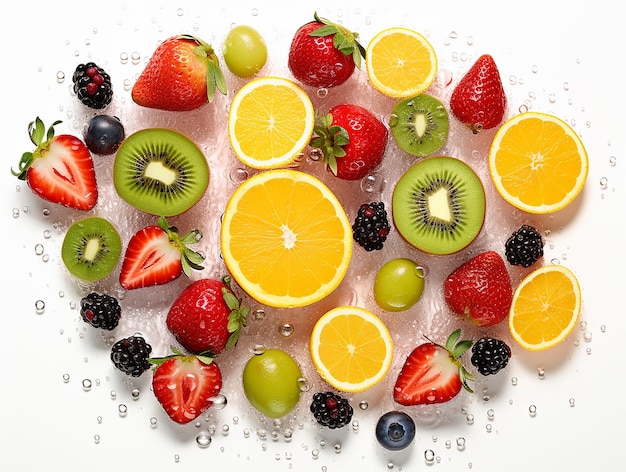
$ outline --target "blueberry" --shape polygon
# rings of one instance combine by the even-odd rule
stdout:
[[[117,117],[106,115],[96,115],[90,121],[85,136],[85,143],[90,151],[96,154],[103,155],[108,155],[114,153],[118,148],[124,139],[125,135],[124,128],[120,121]]]
[[[389,411],[380,417],[376,426],[376,437],[381,446],[389,450],[400,450],[404,449],[410,445],[414,439],[415,435],[415,424],[412,418],[406,413],[399,411]]]

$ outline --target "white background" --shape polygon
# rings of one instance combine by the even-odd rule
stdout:
[[[624,254],[623,234],[625,150],[621,64],[624,47],[621,16],[608,1],[553,2],[530,0],[505,7],[503,2],[413,1],[406,6],[391,2],[317,1],[313,7],[303,2],[254,1],[202,2],[59,2],[4,2],[0,19],[4,53],[0,88],[2,108],[2,170],[3,317],[0,342],[3,358],[0,391],[0,427],[3,433],[0,461],[1,470],[81,470],[209,468],[213,470],[256,470],[339,471],[349,467],[370,470],[417,470],[425,467],[424,451],[432,449],[438,457],[431,470],[625,470],[623,443],[626,436],[626,404],[623,391],[623,335],[626,331],[622,305]],[[139,51],[143,62],[160,40],[177,33],[194,32],[218,46],[232,23],[249,23],[262,31],[269,45],[271,67],[284,72],[289,42],[297,26],[312,19],[313,8],[330,19],[339,19],[360,33],[364,45],[381,28],[406,25],[429,36],[441,59],[441,66],[455,71],[468,68],[462,56],[490,52],[497,60],[511,100],[512,112],[527,103],[533,110],[553,112],[571,123],[582,137],[589,152],[590,170],[586,188],[572,209],[553,217],[550,255],[573,269],[581,281],[584,298],[582,321],[565,345],[554,352],[514,357],[508,372],[487,402],[478,396],[469,403],[475,423],[455,420],[420,429],[414,445],[402,454],[388,454],[377,445],[373,435],[374,413],[359,415],[359,432],[322,435],[306,419],[303,426],[295,425],[293,440],[258,438],[255,421],[238,392],[229,393],[229,405],[211,416],[218,428],[209,447],[201,450],[193,441],[199,427],[175,427],[162,415],[144,380],[140,399],[133,400],[125,383],[110,368],[101,338],[85,328],[71,305],[80,298],[63,271],[57,251],[62,235],[55,227],[57,212],[44,216],[47,205],[35,197],[9,173],[29,147],[27,124],[37,116],[66,120],[64,131],[75,132],[83,118],[69,115],[74,99],[69,92],[74,65],[90,59],[105,66],[118,81],[135,77],[120,65],[120,53]],[[90,392],[81,388],[82,378],[93,382]],[[44,313],[36,313],[36,300],[45,301]],[[129,102],[117,102],[118,110],[128,113]],[[120,403],[128,406],[127,416],[117,414]],[[57,83],[57,71],[65,72],[64,84]],[[148,424],[152,415],[159,418],[156,429]],[[455,444],[458,437],[466,438],[464,449]],[[537,407],[536,417],[529,414],[531,404]],[[222,423],[231,426],[227,435],[222,432]],[[537,375],[538,368],[545,368],[545,379]],[[118,97],[130,97],[118,87]],[[313,458],[312,450],[319,449],[319,458]]]

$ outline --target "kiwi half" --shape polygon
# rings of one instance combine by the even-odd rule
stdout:
[[[455,253],[466,247],[477,237],[484,223],[486,201],[483,185],[476,173],[464,162],[456,158],[445,156],[436,156],[423,159],[408,169],[399,180],[395,186],[392,198],[392,213],[395,226],[404,239],[416,248],[428,253],[440,255]]]
[[[209,183],[209,169],[205,157],[195,143],[185,136],[173,130],[160,128],[152,128],[138,131],[126,138],[119,147],[114,163],[113,178],[115,188],[120,197],[134,207],[144,212],[165,217],[178,215],[188,210],[204,195]]]
[[[104,218],[92,216],[74,222],[68,229],[63,241],[61,254],[63,262],[70,273],[79,279],[89,282],[100,280],[110,274],[116,266],[121,255],[122,245],[120,235],[114,226]]]
[[[433,96],[423,93],[417,96],[399,101],[394,107],[390,119],[390,130],[395,142],[401,149],[410,154],[419,157],[426,157],[441,149],[448,139],[449,127],[449,120],[448,113],[443,103]]]

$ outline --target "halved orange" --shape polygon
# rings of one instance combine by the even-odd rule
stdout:
[[[251,296],[261,303],[275,307],[296,307],[308,305],[324,298],[340,284],[348,268],[352,253],[352,234],[351,223],[337,198],[327,186],[314,176],[294,169],[276,169],[259,173],[245,181],[236,189],[228,201],[222,221],[221,234],[221,247],[224,260],[235,281]]]
[[[379,383],[389,371],[393,356],[393,342],[389,331],[381,319],[366,309],[354,306],[340,306],[330,310],[319,318],[312,331],[309,347],[312,360],[320,376],[330,385],[340,391],[353,393],[363,391]]]
[[[381,31],[372,38],[368,45],[366,53],[366,65],[369,80],[373,87],[385,95],[396,98],[406,98],[418,95],[428,88],[435,79],[438,69],[438,61],[433,45],[421,34],[405,27],[391,27]]]
[[[228,119],[228,130],[230,142],[235,155],[245,164],[256,169],[268,169],[282,167],[292,163],[309,142],[312,135],[315,120],[312,102],[304,90],[297,84],[287,79],[279,77],[264,76],[251,80],[238,91],[231,102]]]
[[[527,350],[536,351],[548,349],[562,342],[571,332],[577,322],[581,311],[582,301],[580,285],[574,273],[569,269],[561,265],[547,265],[534,270],[524,278],[515,290],[508,320],[511,334],[514,340]]]
[[[588,158],[586,150],[578,134],[564,121],[554,115],[538,112],[525,112],[508,119],[497,132],[491,146],[489,156],[489,165],[491,177],[498,192],[505,200],[517,208],[530,213],[543,214],[554,212],[563,208],[570,204],[582,190],[588,174]]]

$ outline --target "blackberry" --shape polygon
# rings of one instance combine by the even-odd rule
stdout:
[[[85,105],[91,108],[98,109],[102,109],[109,105],[112,100],[113,94],[111,79],[109,75],[101,68],[91,61],[85,64],[79,64],[74,71],[72,79],[74,84],[73,89],[80,101]]]
[[[109,295],[92,292],[80,300],[80,313],[83,320],[95,328],[101,328],[107,330],[112,330],[117,327],[121,316],[121,308],[117,299]]]
[[[348,400],[332,392],[318,392],[313,395],[313,400],[310,406],[310,410],[319,424],[332,429],[340,428],[348,424],[351,420],[353,413],[353,409]]]
[[[489,337],[483,337],[476,342],[472,347],[471,363],[476,367],[479,373],[485,376],[496,374],[506,366],[511,356],[511,349],[504,341]]]
[[[353,232],[353,239],[367,251],[380,250],[383,248],[383,243],[385,242],[390,231],[390,227],[386,210],[383,202],[372,202],[370,203],[365,203],[360,206],[352,228]]]
[[[117,341],[112,347],[110,358],[117,369],[133,377],[138,377],[142,375],[144,371],[148,370],[151,366],[149,359],[152,349],[151,345],[147,343],[143,337],[138,335],[134,335]]]
[[[508,261],[513,265],[521,265],[526,268],[535,263],[539,258],[543,256],[543,250],[544,242],[540,233],[533,227],[529,225],[522,225],[518,230],[513,233],[505,243],[505,254]]]

